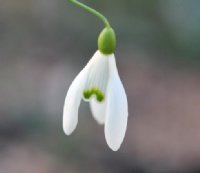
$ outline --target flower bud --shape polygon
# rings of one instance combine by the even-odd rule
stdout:
[[[114,52],[116,45],[116,38],[114,30],[111,28],[104,28],[102,32],[100,34],[98,38],[98,47],[99,51],[103,53],[104,54],[112,54]]]

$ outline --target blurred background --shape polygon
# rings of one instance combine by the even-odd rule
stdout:
[[[92,173],[200,173],[200,0],[168,0],[164,1],[152,0],[81,0],[85,3],[102,12],[109,20],[116,32],[118,42],[115,54],[120,75],[128,96],[129,106],[129,116],[128,127],[125,139],[119,151],[114,153],[109,149],[105,141],[103,126],[98,125],[92,117],[87,103],[81,103],[79,114],[79,121],[76,131],[70,136],[65,136],[62,129],[62,112],[65,96],[69,86],[73,79],[85,65],[97,49],[97,36],[103,28],[103,24],[97,18],[78,8],[65,0],[0,0],[0,173]]]

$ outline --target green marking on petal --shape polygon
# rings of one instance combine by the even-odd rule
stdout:
[[[102,102],[103,101],[105,97],[103,93],[99,90],[96,90],[96,94],[95,92],[96,96],[96,99],[100,102]]]
[[[83,93],[83,95],[85,99],[90,99],[91,95],[91,94],[90,90],[85,90]]]
[[[90,89],[84,90],[83,95],[86,100],[89,100],[90,99],[92,95],[96,95],[96,99],[98,102],[102,102],[105,98],[105,96],[103,92],[99,89],[95,87]]]

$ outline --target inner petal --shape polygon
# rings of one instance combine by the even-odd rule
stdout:
[[[99,52],[98,52],[94,55],[93,59],[94,58],[93,64],[91,66],[89,70],[88,76],[84,91],[83,92],[83,96],[84,100],[89,101],[93,95],[94,96],[95,96],[97,101],[100,102],[104,101],[104,100],[106,96],[105,94],[106,92],[108,80],[108,72],[109,74],[108,67],[108,57]]]

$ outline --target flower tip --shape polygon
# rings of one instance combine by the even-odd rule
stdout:
[[[70,123],[69,121],[63,120],[63,130],[65,134],[69,136],[69,134],[70,136],[75,129],[77,124],[78,123]]]
[[[107,145],[108,145],[111,150],[116,151],[120,149],[118,148],[120,148],[122,143],[124,139],[124,137],[116,135],[114,135],[110,133],[107,131],[105,131],[105,136]]]
[[[107,142],[107,143],[109,147],[112,151],[118,151],[121,145],[122,144],[111,143]]]
[[[71,129],[65,126],[63,126],[63,130],[65,134],[69,136],[70,135],[72,134],[73,130],[74,129]]]

